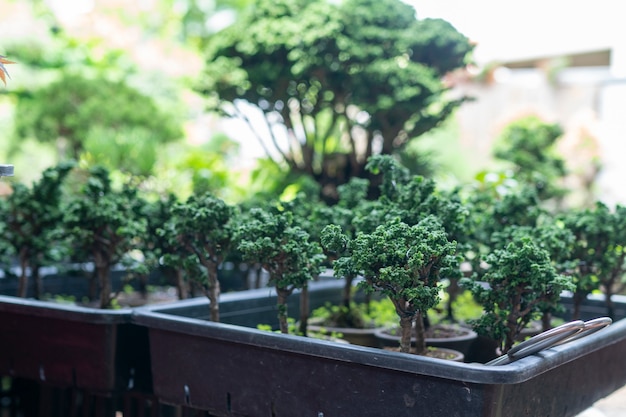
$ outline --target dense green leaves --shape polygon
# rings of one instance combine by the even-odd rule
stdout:
[[[562,136],[563,131],[560,125],[555,123],[548,123],[535,116],[529,116],[520,119],[510,124],[503,130],[494,150],[494,154],[496,158],[507,161],[512,165],[515,179],[519,182],[534,186],[542,200],[564,196],[565,190],[559,182],[566,174],[565,160],[557,154],[555,147],[557,140]]]
[[[10,252],[17,256],[21,269],[20,283],[18,289],[18,296],[25,297],[27,289],[28,269],[32,268],[35,279],[39,278],[37,272],[39,267],[57,261],[63,254],[62,245],[52,245],[58,235],[63,215],[61,204],[63,200],[62,187],[64,180],[74,166],[72,162],[68,162],[46,169],[42,174],[39,180],[29,187],[20,183],[14,183],[13,191],[0,206],[0,222],[3,230],[0,239]],[[37,298],[42,295],[36,294]]]
[[[402,148],[408,140],[432,128],[447,117],[460,102],[449,98],[441,78],[445,73],[464,66],[472,48],[467,38],[445,22],[429,19],[418,21],[411,6],[396,0],[353,0],[342,2],[284,0],[279,2],[264,0],[249,9],[237,23],[214,36],[206,51],[206,66],[197,88],[209,96],[212,107],[229,115],[251,120],[240,101],[246,101],[262,112],[270,129],[266,137],[257,126],[255,131],[271,156],[277,156],[295,172],[310,175],[322,184],[325,197],[336,200],[336,187],[352,176],[368,176],[363,164],[374,153],[392,153]],[[375,150],[374,142],[381,146]]]
[[[201,285],[210,301],[211,320],[219,322],[219,299],[220,287],[217,274],[218,268],[227,254],[233,238],[232,226],[230,222],[235,213],[234,208],[209,193],[191,197],[184,203],[176,204],[171,208],[171,217],[165,224],[159,234],[166,239],[165,254],[166,263],[173,267],[185,269],[189,279]]]
[[[393,303],[400,320],[402,330],[401,347],[402,352],[408,352],[413,322],[417,324],[417,349],[419,354],[425,351],[423,315],[439,302],[440,274],[444,275],[453,269],[458,269],[456,254],[456,243],[448,241],[447,235],[440,222],[435,216],[427,216],[417,224],[409,225],[396,218],[379,225],[372,233],[359,233],[351,240],[336,226],[325,227],[322,237],[323,244],[327,249],[336,251],[343,255],[334,264],[335,274],[346,274],[356,270],[365,279],[359,284],[367,291],[378,291],[387,296]]]
[[[288,297],[294,290],[303,288],[322,271],[321,265],[324,259],[319,244],[310,240],[308,233],[299,226],[295,225],[292,212],[273,212],[259,208],[252,208],[242,220],[237,233],[239,241],[238,248],[246,261],[259,263],[269,272],[270,282],[276,288],[278,296],[280,329],[284,333],[288,333],[286,302]]]
[[[44,87],[35,90],[31,96],[21,97],[17,105],[15,122],[17,135],[22,138],[33,137],[39,141],[56,143],[60,140],[59,146],[66,149],[68,155],[78,159],[88,143],[95,150],[110,150],[115,155],[108,155],[105,151],[92,157],[113,158],[110,162],[118,164],[132,172],[144,175],[152,166],[137,169],[130,161],[138,161],[147,156],[145,151],[157,145],[180,138],[182,134],[180,127],[172,117],[160,110],[151,97],[146,96],[123,82],[112,81],[103,76],[90,77],[77,74],[63,73],[59,79]],[[104,142],[114,143],[124,151],[115,154],[115,147],[103,148]],[[146,142],[150,142],[152,147],[146,148]],[[156,158],[152,155],[152,163]]]
[[[485,313],[473,323],[478,332],[494,338],[499,343],[502,353],[506,353],[518,339],[521,332],[533,319],[537,319],[542,311],[549,310],[557,305],[562,291],[575,289],[570,277],[558,274],[550,259],[549,253],[537,245],[530,235],[516,234],[504,248],[494,250],[485,259],[488,269],[481,279],[482,283],[464,279],[462,283],[471,289],[477,301],[483,306]]]
[[[140,249],[140,242],[146,232],[146,220],[137,216],[137,208],[139,197],[135,188],[125,186],[120,190],[113,189],[108,176],[108,172],[100,167],[94,167],[89,173],[89,177],[81,192],[73,197],[68,203],[64,213],[64,226],[67,239],[79,250],[88,252],[94,263],[100,287],[100,308],[111,308],[112,294],[109,273],[111,266],[121,261],[125,255],[133,249]]]
[[[611,295],[623,289],[626,275],[626,207],[618,204],[612,211],[606,204],[599,202],[592,209],[573,209],[563,214],[562,219],[565,225],[575,236],[575,241],[572,258],[575,262],[571,271],[576,287],[576,314],[578,314],[578,307],[584,298],[593,291],[600,288],[605,292],[609,316],[613,316]]]

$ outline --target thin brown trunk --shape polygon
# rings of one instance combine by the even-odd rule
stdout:
[[[111,298],[112,289],[109,274],[109,268],[106,264],[97,268],[98,281],[100,285],[100,308],[105,309],[111,307],[112,296]]]
[[[40,275],[40,266],[38,265],[33,265],[31,268],[31,277],[33,278],[34,282],[34,298],[40,300],[43,294],[43,283],[42,278]]]
[[[344,285],[342,293],[342,305],[348,309],[350,309],[351,305],[352,297],[352,285],[354,278],[355,277],[345,277]]]
[[[27,298],[28,282],[28,276],[27,272],[28,266],[27,250],[23,249],[20,252],[20,265],[21,271],[18,283],[18,289],[17,296],[23,298]]]
[[[217,267],[214,263],[213,265],[204,265],[208,267],[207,276],[208,274],[208,287],[205,292],[210,302],[210,317],[211,321],[216,322],[220,322],[219,305],[220,284],[217,278]]]
[[[309,314],[309,294],[308,287],[306,284],[302,289],[300,295],[300,320],[299,331],[303,336],[307,336],[307,330]]]
[[[279,328],[282,333],[287,334],[289,333],[287,316],[288,318],[287,309],[287,298],[290,293],[287,289],[276,287],[277,296],[278,316],[279,324]]]
[[[552,314],[549,312],[545,312],[542,316],[542,331],[545,331],[550,330],[551,326],[551,322]]]
[[[187,283],[184,277],[184,271],[179,268],[174,268],[175,283],[178,296],[179,299],[187,299],[189,296],[189,291]]]
[[[415,346],[417,354],[422,355],[426,353],[427,348],[425,338],[425,334],[426,330],[424,322],[424,318],[421,312],[418,312],[415,316],[415,333],[416,339]]]
[[[410,353],[411,342],[412,330],[413,317],[409,315],[402,315],[400,318],[400,351],[406,353]]]

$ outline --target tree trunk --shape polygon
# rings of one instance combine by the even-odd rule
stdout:
[[[44,291],[42,278],[40,274],[40,266],[38,265],[33,265],[31,268],[31,277],[33,278],[34,282],[34,295],[35,299],[41,299],[42,296]]]
[[[184,277],[184,271],[179,268],[173,268],[174,273],[175,285],[177,290],[177,294],[179,299],[187,299],[189,296],[189,291],[187,283]]]
[[[309,296],[308,285],[305,285],[302,289],[300,295],[300,320],[299,331],[303,336],[307,336],[307,332],[309,312]]]
[[[18,287],[17,296],[23,298],[27,298],[28,284],[28,276],[27,272],[28,266],[28,259],[26,250],[20,250],[20,265],[21,271],[18,283]]]
[[[426,353],[427,348],[425,338],[426,327],[424,323],[424,318],[422,312],[417,312],[414,318],[415,325],[416,347],[416,354],[422,355]]]
[[[355,278],[351,276],[349,277],[345,277],[344,279],[345,281],[342,293],[342,305],[348,309],[348,312],[351,307],[352,295],[352,284],[354,279]]]
[[[112,289],[109,274],[110,269],[108,265],[104,265],[97,268],[98,281],[100,285],[100,308],[105,309],[111,307],[112,296],[111,298]]]
[[[412,330],[412,325],[415,317],[408,315],[402,315],[400,318],[400,351],[406,353],[410,353],[411,342]]]
[[[211,321],[216,322],[220,322],[219,307],[220,284],[217,275],[217,264],[213,263],[204,266],[207,267],[207,275],[208,287],[205,292],[210,302],[210,317]]]
[[[292,292],[287,289],[276,287],[277,298],[278,314],[279,326],[281,333],[287,334],[289,333],[287,316],[288,318],[287,309],[287,299],[290,293]]]

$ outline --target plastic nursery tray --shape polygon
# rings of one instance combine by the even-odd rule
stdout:
[[[187,300],[166,305],[137,308],[133,314],[133,322],[149,329],[150,352],[155,396],[162,402],[206,411],[219,416],[260,416],[287,417],[295,415],[323,417],[388,415],[437,417],[464,416],[573,416],[626,383],[626,320],[621,320],[602,330],[574,342],[553,347],[506,365],[490,366],[480,363],[460,363],[357,346],[262,331],[248,327],[275,318],[275,295],[268,288],[223,295],[220,305],[223,320],[234,324],[207,322],[208,301],[204,299]],[[317,282],[310,286],[311,307],[315,308],[321,301],[339,297],[341,281]],[[290,311],[296,311],[298,295],[291,296]]]

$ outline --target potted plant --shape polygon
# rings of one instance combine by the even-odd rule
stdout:
[[[28,279],[29,275],[34,278],[35,284],[34,298],[40,298],[43,294],[43,287],[39,270],[42,265],[58,262],[63,254],[58,239],[55,239],[63,214],[61,207],[62,194],[61,187],[65,178],[74,166],[70,161],[45,170],[41,175],[40,179],[30,187],[20,183],[15,183],[11,194],[4,201],[0,222],[4,222],[4,232],[0,237],[17,257],[20,269],[18,288],[16,295],[23,298],[27,296],[29,287]]]
[[[208,193],[198,196],[192,196],[184,203],[175,204],[171,210],[171,217],[157,233],[167,239],[167,246],[163,247],[165,264],[180,270],[185,270],[187,278],[202,287],[205,295],[210,301],[210,316],[212,321],[219,322],[219,306],[220,284],[218,277],[218,269],[228,252],[233,236],[232,226],[230,222],[235,213],[233,208],[220,199]]]
[[[605,300],[608,316],[614,319],[615,315],[612,299],[614,294],[620,293],[624,288],[623,277],[626,271],[626,207],[618,204],[612,211],[605,203],[597,202],[593,208],[585,209],[571,209],[562,214],[559,218],[575,237],[572,256],[572,264],[569,270],[576,286],[573,294],[574,310],[573,314],[574,318],[578,318],[580,314],[580,307],[589,294],[596,290],[602,290]]]
[[[307,284],[322,272],[322,262],[324,257],[318,244],[309,240],[309,234],[298,226],[293,224],[293,214],[289,212],[272,212],[259,208],[254,208],[249,211],[248,215],[241,218],[241,222],[237,230],[238,248],[241,252],[244,260],[261,264],[269,273],[270,284],[275,287],[277,299],[279,327],[282,333],[288,333],[288,323],[287,298],[297,289],[305,289]],[[306,319],[301,316],[303,334],[306,334]]]
[[[112,266],[122,261],[125,255],[133,249],[139,249],[137,238],[143,236],[146,230],[145,220],[137,216],[134,207],[137,203],[138,198],[136,189],[126,186],[121,191],[113,190],[108,171],[100,166],[89,169],[89,178],[79,194],[70,199],[65,209],[64,218],[65,238],[72,242],[75,249],[81,253],[88,253],[93,261],[99,289],[99,308],[111,308],[114,297],[111,285],[110,273]]]
[[[558,274],[549,257],[549,253],[534,242],[531,235],[524,233],[518,233],[511,236],[511,241],[502,248],[495,249],[484,259],[487,267],[479,282],[471,279],[463,279],[462,284],[471,290],[475,298],[484,307],[484,314],[472,323],[477,332],[495,340],[501,354],[506,354],[519,339],[521,332],[534,319],[538,318],[542,311],[553,309],[559,302],[561,293],[566,290],[572,290],[574,285],[569,277]]]
[[[360,285],[368,291],[380,291],[392,301],[399,318],[401,332],[400,343],[400,352],[409,353],[411,345],[411,336],[414,326],[416,334],[416,353],[427,354],[423,315],[438,303],[440,287],[439,274],[455,266],[455,243],[447,241],[447,235],[437,218],[430,215],[412,227],[396,218],[378,226],[372,234],[360,233],[351,241],[337,227],[329,226],[325,229],[324,239],[327,247],[341,252],[347,246],[351,251],[344,262],[336,261],[336,274],[341,275],[346,267],[362,272],[364,279]]]

